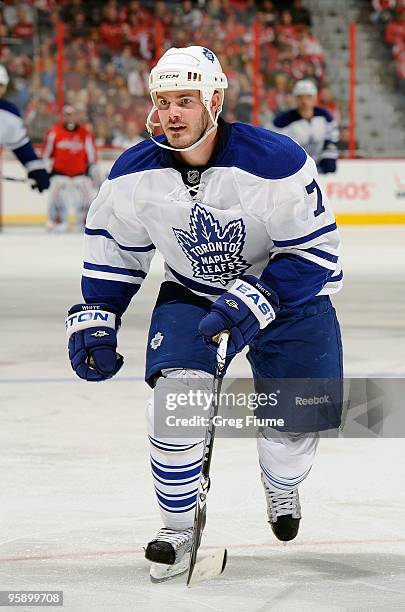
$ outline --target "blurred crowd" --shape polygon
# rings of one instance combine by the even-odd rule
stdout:
[[[224,118],[228,120],[253,121],[253,91],[259,92],[259,124],[269,128],[274,115],[293,106],[292,88],[297,80],[309,77],[318,85],[320,103],[340,121],[340,105],[334,101],[326,82],[323,49],[311,30],[311,15],[302,0],[211,0],[153,1],[127,0],[3,0],[0,4],[0,62],[8,68],[12,80],[7,97],[16,104],[23,114],[34,142],[41,142],[57,116],[57,96],[56,27],[59,20],[65,24],[64,47],[64,103],[74,106],[81,114],[82,120],[92,126],[97,146],[126,147],[136,143],[144,134],[144,123],[150,104],[148,93],[148,73],[157,55],[171,46],[184,46],[195,44],[209,47],[217,54],[228,77],[230,86],[225,99]],[[254,24],[258,24],[259,46],[259,77],[255,69],[254,48],[255,29]]]
[[[384,30],[384,37],[385,41],[391,48],[393,58],[400,91],[405,95],[405,0],[371,0],[372,7],[371,20]]]

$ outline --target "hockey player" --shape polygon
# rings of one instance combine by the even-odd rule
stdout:
[[[17,158],[25,168],[33,189],[38,189],[39,193],[49,188],[49,175],[45,168],[42,160],[38,158],[33,147],[22,120],[19,112],[15,105],[3,98],[6,92],[9,81],[9,76],[5,67],[0,64],[0,146],[3,145],[11,149]]]
[[[301,80],[296,83],[292,92],[296,99],[297,105],[296,109],[284,112],[275,117],[273,129],[278,132],[289,136],[302,146],[305,150],[315,161],[320,174],[332,173],[336,172],[337,166],[339,133],[337,123],[329,111],[316,105],[317,88],[311,80]]]
[[[63,109],[63,115],[62,122],[55,125],[47,134],[44,147],[44,158],[49,159],[52,167],[48,209],[48,229],[52,231],[66,231],[68,227],[68,219],[70,204],[74,208],[77,225],[79,229],[83,228],[90,203],[95,194],[92,178],[97,169],[97,154],[93,134],[84,126],[79,124],[77,111],[71,106],[66,104]]]
[[[187,569],[203,441],[179,431],[175,439],[156,433],[158,399],[174,388],[186,392],[194,382],[209,391],[215,367],[216,335],[223,330],[230,330],[229,359],[246,347],[257,386],[264,379],[342,379],[342,351],[338,321],[329,296],[340,289],[342,276],[339,260],[339,238],[332,210],[318,184],[315,163],[300,146],[286,136],[241,123],[227,124],[220,117],[227,81],[217,57],[205,47],[170,48],[151,71],[150,88],[153,106],[146,122],[152,138],[122,153],[90,208],[86,224],[82,290],[85,303],[71,307],[66,323],[71,364],[78,376],[91,382],[114,377],[124,362],[116,350],[121,317],[146,276],[156,248],[165,258],[165,277],[151,318],[146,359],[146,381],[155,389],[148,406],[152,475],[164,526],[146,548],[146,558],[152,561],[151,578],[160,581]],[[281,406],[295,427],[289,431],[262,429],[258,433],[258,453],[270,525],[277,538],[286,541],[296,537],[301,517],[298,487],[311,470],[320,431],[340,425],[340,405],[317,407],[317,402],[295,397]],[[164,134],[153,138],[153,128],[160,124]]]

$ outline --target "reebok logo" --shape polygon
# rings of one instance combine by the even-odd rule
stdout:
[[[325,394],[324,396],[318,397],[317,396],[306,398],[296,396],[295,401],[296,399],[296,405],[305,406],[310,405],[319,405],[326,404],[330,402],[329,396]]]

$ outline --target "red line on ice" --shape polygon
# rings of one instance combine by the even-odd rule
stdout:
[[[91,557],[108,556],[133,555],[143,554],[143,548],[131,548],[133,549],[112,550],[108,551],[78,552],[41,555],[0,557],[0,563],[23,561],[58,560],[67,559],[78,559]],[[288,542],[288,548],[308,546],[347,545],[387,544],[404,543],[405,538],[395,538],[393,539],[347,540],[329,540],[294,542]],[[280,542],[265,544],[230,544],[225,547],[228,549],[278,549],[283,550],[285,546]],[[217,549],[219,546],[202,546],[200,550],[206,550]]]

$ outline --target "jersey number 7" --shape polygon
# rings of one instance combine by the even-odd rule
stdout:
[[[314,213],[315,218],[325,211],[325,207],[323,205],[322,193],[320,188],[314,179],[309,185],[305,186],[306,191],[309,195],[314,192],[315,188],[316,189],[317,201],[317,205]]]

